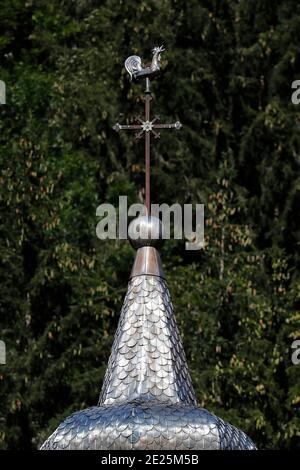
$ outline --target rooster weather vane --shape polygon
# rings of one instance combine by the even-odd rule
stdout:
[[[146,80],[145,98],[145,114],[144,118],[138,116],[136,120],[137,124],[131,124],[125,125],[117,123],[113,128],[115,131],[126,130],[131,130],[136,131],[136,138],[139,139],[145,136],[145,183],[146,207],[148,215],[150,215],[151,208],[150,189],[150,155],[151,133],[155,139],[161,138],[158,130],[165,129],[172,129],[179,130],[182,126],[178,120],[174,123],[160,123],[160,118],[156,115],[151,121],[150,112],[150,103],[152,99],[150,87],[150,78],[154,78],[160,70],[161,53],[165,50],[163,46],[155,47],[152,50],[153,55],[151,64],[143,69],[141,59],[138,55],[133,55],[127,58],[125,62],[125,67],[130,76],[130,80],[138,81],[144,79]]]
[[[125,63],[125,67],[130,76],[130,79],[138,80],[152,77],[160,71],[161,52],[165,51],[164,46],[154,47],[152,50],[153,56],[152,61],[150,66],[142,68],[142,62],[140,57],[136,55],[131,56],[126,59]]]

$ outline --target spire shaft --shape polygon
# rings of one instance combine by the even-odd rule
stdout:
[[[181,403],[187,405],[196,405],[196,399],[192,385],[184,351],[175,318],[168,288],[164,279],[160,275],[148,273],[154,272],[159,274],[162,270],[160,264],[160,257],[155,247],[143,247],[138,250],[133,270],[133,275],[130,279],[108,365],[98,405],[120,403],[132,400],[152,400],[163,403]],[[147,261],[151,256],[151,264]],[[144,262],[139,262],[142,256]]]

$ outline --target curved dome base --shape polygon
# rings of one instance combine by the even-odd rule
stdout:
[[[46,441],[40,450],[248,450],[255,449],[253,442],[245,433],[220,419],[206,410],[195,406],[176,403],[164,403],[151,400],[147,401],[134,400],[129,402],[97,406],[74,413],[66,419]]]

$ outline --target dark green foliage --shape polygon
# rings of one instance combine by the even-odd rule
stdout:
[[[153,149],[152,202],[205,203],[205,250],[186,253],[183,242],[167,242],[161,252],[199,403],[248,432],[260,448],[300,449],[300,368],[291,363],[291,341],[300,337],[299,220],[299,110],[291,101],[291,82],[300,78],[300,6],[296,0],[154,1],[140,2],[116,0],[92,1],[0,0],[0,79],[7,83],[7,106],[0,106],[0,234],[1,291],[0,302],[0,338],[7,344],[7,365],[0,365],[0,447],[4,449],[35,449],[71,411],[96,404],[134,254],[126,241],[101,241],[96,238],[96,207],[103,202],[118,203],[118,195],[128,195],[130,203],[137,202],[143,182],[143,147],[126,134],[116,135],[111,125],[141,112],[142,86],[130,84],[122,63],[129,54],[136,53],[146,58],[152,45],[165,44],[163,75],[153,85],[155,111],[165,120],[180,118],[184,126],[178,135],[166,132]]]

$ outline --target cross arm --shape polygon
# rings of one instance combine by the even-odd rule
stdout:
[[[156,124],[152,124],[152,128],[157,129],[170,129],[175,128],[173,129],[179,130],[182,126],[182,124],[178,121],[174,122],[176,123],[165,123],[167,124],[160,123]]]
[[[131,125],[124,125],[117,123],[113,126],[113,128],[114,130],[118,132],[118,131],[123,130],[138,130],[142,129],[142,125],[141,124]]]
[[[178,121],[177,121],[174,123],[160,123],[160,118],[157,116],[152,120],[151,125],[151,130],[153,134],[156,139],[160,138],[160,133],[158,132],[156,132],[156,130],[161,129],[172,129],[179,130],[182,126],[182,124]]]

